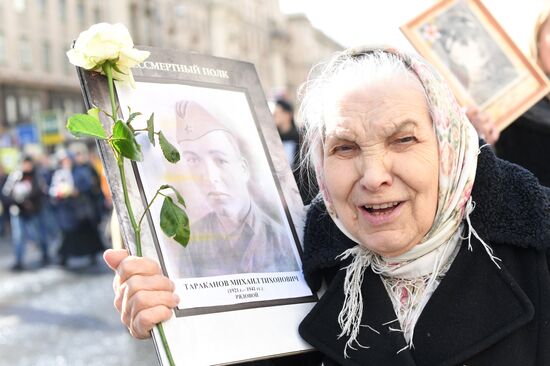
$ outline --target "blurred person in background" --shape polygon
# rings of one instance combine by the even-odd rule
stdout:
[[[290,102],[289,102],[284,99],[277,99],[273,114],[274,120],[283,144],[287,158],[293,170],[297,167],[299,158],[298,154],[300,145],[300,139],[298,130],[295,125],[293,107]]]
[[[273,114],[274,120],[279,134],[281,138],[287,158],[291,168],[304,204],[309,204],[318,191],[317,187],[313,184],[309,185],[305,175],[300,167],[299,161],[300,159],[299,153],[301,148],[301,138],[294,119],[294,110],[292,104],[285,99],[277,98]]]
[[[100,187],[101,193],[103,197],[103,201],[105,210],[110,211],[112,208],[112,196],[101,160],[100,156],[98,154],[96,149],[91,149],[90,152],[89,162],[96,172],[98,176]]]
[[[106,212],[106,199],[103,190],[101,177],[92,160],[88,148],[84,145],[73,145],[74,157],[74,164],[73,175],[75,178],[77,183],[77,187],[82,185],[78,181],[81,177],[83,185],[90,181],[90,186],[86,185],[79,189],[80,192],[85,192],[90,198],[94,204],[94,215],[93,220],[96,227],[100,224]]]
[[[550,100],[548,94],[538,102],[499,134],[495,127],[493,122],[487,114],[480,112],[476,106],[469,107],[467,111],[468,117],[482,138],[485,138],[488,143],[495,144],[496,153],[501,158],[520,165],[533,173],[543,186],[550,186],[550,165],[547,160],[550,155]],[[550,3],[547,2],[546,6],[541,11],[536,22],[531,43],[531,56],[547,76],[550,75],[550,23],[549,19],[550,13]]]
[[[70,256],[89,256],[91,265],[96,264],[96,255],[104,250],[98,229],[101,214],[98,210],[97,200],[100,193],[99,180],[96,172],[87,161],[84,151],[77,151],[74,158],[64,151],[59,152],[60,167],[54,172],[49,193],[55,208],[57,220],[62,232],[62,242],[58,252],[61,265],[66,266]]]
[[[528,169],[538,178],[540,183],[545,186],[550,186],[550,165],[548,161],[550,154],[550,98],[546,95],[512,124],[502,131],[496,146],[497,155],[504,159],[522,166]],[[541,68],[546,75],[550,75],[550,2],[541,12],[535,25],[531,46],[531,55],[533,59]]]
[[[5,237],[7,233],[8,229],[9,221],[9,201],[4,195],[0,194],[0,237]],[[0,163],[0,188],[3,187],[7,179],[8,175],[5,170],[4,165]]]
[[[98,198],[97,207],[100,218],[99,229],[104,243],[109,243],[113,242],[113,228],[112,219],[113,211],[112,195],[108,183],[101,159],[96,148],[91,148],[89,151],[89,161],[97,175],[101,193],[98,192]],[[120,234],[120,227],[115,230],[115,236]]]
[[[41,264],[45,265],[49,264],[50,260],[48,249],[47,237],[40,235],[40,215],[42,207],[42,188],[43,184],[40,181],[35,164],[31,157],[25,157],[20,168],[9,175],[2,189],[2,194],[9,204],[9,208],[12,238],[15,250],[15,262],[11,270],[18,271],[24,269],[24,258],[27,241],[32,241],[39,244],[42,254]]]
[[[54,170],[50,156],[46,154],[41,154],[35,158],[37,175],[39,178],[42,195],[42,205],[40,213],[40,225],[39,223],[40,236],[49,242],[59,244],[61,233],[53,211],[53,207],[49,198],[49,191]]]

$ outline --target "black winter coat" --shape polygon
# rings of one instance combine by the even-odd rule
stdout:
[[[550,187],[550,166],[549,162],[550,152],[550,100],[546,97],[544,97],[502,132],[496,146],[497,155],[501,158],[520,165],[529,170],[537,177],[542,185]]]
[[[458,255],[421,314],[414,331],[414,349],[396,352],[407,345],[401,333],[389,331],[388,326],[382,324],[396,319],[391,301],[379,277],[369,269],[364,277],[364,309],[362,322],[380,330],[380,336],[364,327],[360,332],[357,340],[370,349],[347,350],[351,359],[344,359],[343,354],[346,338],[338,339],[339,329],[337,318],[344,300],[343,289],[344,271],[338,271],[344,265],[333,258],[355,244],[338,230],[326,212],[322,201],[317,199],[309,210],[306,226],[304,260],[304,273],[311,287],[317,291],[324,279],[328,284],[328,290],[300,325],[300,335],[324,355],[324,365],[431,366],[440,365],[511,366],[550,365],[550,278],[547,252],[550,246],[550,190],[539,185],[536,179],[524,169],[496,158],[490,149],[482,149],[472,195],[477,207],[471,215],[472,226],[502,261],[500,270],[492,262],[479,241],[472,236],[472,251],[468,250],[468,241],[464,241]]]

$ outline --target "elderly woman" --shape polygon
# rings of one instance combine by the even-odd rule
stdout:
[[[342,52],[327,63],[318,77],[308,82],[301,108],[309,163],[314,169],[321,193],[310,207],[307,216],[303,269],[309,284],[316,292],[325,281],[327,289],[319,302],[301,323],[299,330],[302,337],[317,349],[326,365],[550,365],[550,276],[546,251],[550,244],[550,194],[529,172],[496,158],[489,148],[479,145],[477,134],[438,75],[423,61],[395,50],[361,49]],[[154,323],[168,319],[178,300],[173,294],[173,286],[153,261],[126,256],[125,252],[107,251],[104,258],[117,272],[114,282],[116,306],[133,335],[140,338],[148,337]],[[304,364],[287,359],[289,365]]]

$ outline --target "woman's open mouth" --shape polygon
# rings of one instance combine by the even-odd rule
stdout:
[[[360,210],[368,221],[370,223],[374,225],[379,225],[384,224],[389,222],[398,215],[401,210],[404,201],[396,201],[394,202],[390,202],[378,204],[372,204],[360,206]]]

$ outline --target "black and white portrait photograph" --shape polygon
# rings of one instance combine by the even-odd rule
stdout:
[[[144,134],[139,141],[143,149],[144,161],[138,164],[139,176],[147,202],[154,196],[159,181],[164,181],[177,189],[185,199],[190,225],[190,241],[185,248],[164,235],[158,228],[159,223],[152,219],[168,274],[183,292],[200,290],[205,296],[183,296],[182,308],[191,308],[278,299],[280,290],[289,283],[269,282],[269,277],[298,276],[289,285],[296,284],[296,296],[306,296],[312,293],[297,280],[302,277],[299,256],[299,242],[291,230],[290,216],[285,210],[285,205],[257,126],[245,93],[241,91],[176,84],[138,82],[136,89],[119,88],[119,97],[122,105],[148,105],[151,109],[143,114],[155,113],[155,125],[177,149],[182,159],[173,165],[162,158],[160,149],[155,149]],[[269,285],[260,286],[261,291],[248,291],[240,296],[215,288],[209,288],[209,281],[236,281],[235,276],[249,284],[264,281]],[[160,203],[151,205],[151,217],[157,217],[161,207]]]
[[[198,193],[208,212],[191,224],[191,244],[184,254],[184,260],[180,265],[180,273],[185,277],[204,277],[240,273],[285,272],[296,271],[298,267],[292,251],[292,244],[282,224],[282,216],[276,212],[268,214],[263,207],[270,197],[276,197],[277,192],[273,190],[263,192],[250,186],[254,185],[252,173],[262,171],[261,167],[251,165],[254,161],[237,129],[227,126],[221,118],[214,117],[207,109],[197,102],[189,100],[180,100],[175,104],[177,144],[181,150],[183,170]]]

